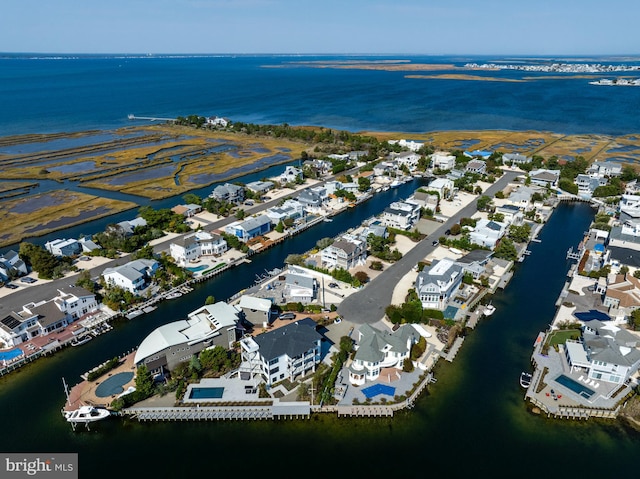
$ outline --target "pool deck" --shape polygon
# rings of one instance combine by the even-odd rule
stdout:
[[[103,376],[94,381],[83,381],[70,388],[69,401],[65,403],[64,410],[74,410],[84,405],[89,405],[107,407],[118,396],[116,394],[106,397],[100,397],[95,394],[97,387],[106,379],[122,372],[135,372],[134,357],[136,352],[130,352],[124,359],[120,365]],[[135,375],[130,381],[122,386],[123,390],[135,385]]]

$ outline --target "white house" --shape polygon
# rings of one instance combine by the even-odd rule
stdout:
[[[417,222],[420,218],[420,205],[408,202],[400,201],[398,202],[393,202],[386,208],[384,210],[381,217],[382,224],[394,228],[405,230],[411,229]]]
[[[406,148],[411,151],[418,151],[423,145],[424,147],[424,142],[417,141],[413,140],[402,139],[398,140],[388,140],[389,145],[397,144],[402,147]]]
[[[244,318],[251,323],[261,325],[270,322],[273,311],[273,304],[271,299],[254,297],[249,295],[242,295],[237,304],[237,308],[244,314]]]
[[[57,239],[45,243],[45,249],[55,256],[59,257],[68,256],[66,257],[74,256],[82,252],[82,246],[77,240],[73,239]]]
[[[278,178],[281,184],[293,183],[299,180],[303,180],[303,171],[300,169],[290,165],[287,165],[284,171]]]
[[[348,270],[365,263],[367,255],[366,242],[354,238],[348,239],[343,237],[333,242],[331,245],[323,249],[320,254],[322,267],[330,269],[341,268]]]
[[[616,162],[610,161],[601,162],[596,160],[591,164],[587,170],[587,173],[602,176],[608,177],[619,176],[622,174],[622,164]]]
[[[379,376],[384,368],[394,368],[401,372],[404,360],[410,357],[411,347],[418,341],[420,336],[415,328],[408,324],[402,325],[396,330],[391,332],[379,330],[366,323],[358,329],[355,346],[356,351],[352,362],[349,368],[349,380],[352,385],[361,386],[367,382],[386,379]]]
[[[465,172],[475,174],[482,174],[481,175],[486,173],[486,162],[482,160],[474,159],[468,162],[465,168]]]
[[[627,194],[623,194],[620,200],[619,207],[619,211],[633,218],[640,218],[640,195]]]
[[[515,165],[520,165],[530,163],[532,160],[532,158],[518,153],[507,153],[502,155],[502,160],[505,162],[510,162]]]
[[[179,214],[188,218],[193,216],[202,211],[202,207],[201,205],[190,203],[192,204],[183,204],[177,205],[170,209],[175,213]]]
[[[445,170],[451,170],[455,168],[456,158],[455,156],[443,151],[435,151],[431,156],[431,160],[432,168],[436,169]]]
[[[560,170],[540,169],[536,169],[538,170],[533,170],[529,173],[529,177],[532,183],[544,187],[556,187],[558,183],[560,175]]]
[[[322,337],[316,330],[316,323],[308,317],[271,331],[253,337],[247,336],[240,340],[242,362],[240,368],[240,373],[246,373],[253,378],[261,378],[269,386],[286,379],[293,381],[302,376],[314,372],[321,359],[321,341]]]
[[[437,178],[428,185],[428,189],[431,191],[436,191],[439,195],[441,200],[449,198],[454,189],[454,183],[452,180],[445,178]]]
[[[565,356],[572,371],[583,371],[588,379],[596,381],[602,381],[615,384],[623,384],[629,377],[637,372],[640,365],[640,339],[635,335],[609,321],[603,322],[595,319],[587,322],[583,325],[582,341],[566,341],[565,346]]]
[[[270,181],[256,181],[252,182],[246,184],[245,187],[252,192],[261,195],[263,195],[275,187],[274,183]]]
[[[300,302],[304,304],[307,304],[313,301],[316,295],[317,289],[317,281],[313,276],[301,270],[289,267],[289,271],[285,276],[285,286],[283,296],[284,302]]]
[[[471,242],[478,245],[488,247],[492,249],[495,247],[500,238],[502,238],[507,231],[509,224],[505,222],[501,222],[485,219],[481,219],[477,221],[475,229],[468,234]]]
[[[314,214],[320,213],[325,205],[329,200],[326,188],[308,188],[301,191],[300,192],[296,199],[303,207],[306,212]]]
[[[177,264],[183,266],[198,259],[202,256],[219,256],[229,249],[227,243],[222,236],[204,231],[198,231],[178,238],[170,244],[170,254]]]
[[[449,300],[457,290],[462,282],[463,272],[463,268],[452,259],[448,258],[444,258],[440,260],[434,260],[431,266],[423,269],[418,275],[415,284],[416,291],[424,309],[433,309],[444,310]]]
[[[216,186],[213,190],[209,195],[210,198],[233,203],[239,203],[244,201],[245,196],[244,187],[230,183],[225,183],[225,184]]]
[[[213,117],[208,117],[206,120],[206,124],[211,126],[220,127],[224,127],[228,126],[229,122],[229,120],[225,118],[215,116]]]
[[[393,155],[394,161],[399,167],[406,166],[409,170],[413,170],[416,168],[421,157],[422,156],[412,151],[404,152],[398,153]]]
[[[58,295],[52,299],[43,301],[27,303],[21,311],[5,314],[0,321],[0,340],[10,346],[15,346],[38,336],[44,336],[62,329],[83,316],[98,309],[98,304],[95,295],[80,287],[66,287],[58,290]]]
[[[28,274],[28,270],[26,264],[19,258],[19,254],[12,250],[10,250],[0,256],[0,280],[5,281],[9,280],[12,277],[24,275]]]
[[[271,220],[272,224],[277,225],[280,221],[284,221],[288,219],[294,220],[305,217],[306,213],[304,205],[295,199],[291,199],[284,202],[281,206],[269,208],[264,212]]]
[[[117,286],[125,289],[134,294],[139,294],[147,285],[148,281],[155,273],[159,266],[158,262],[154,260],[144,259],[138,259],[120,266],[105,269],[102,275],[107,286]]]
[[[510,225],[521,226],[524,222],[524,216],[523,212],[521,208],[515,205],[509,204],[504,204],[496,208],[495,213],[502,214],[504,218],[504,222]]]

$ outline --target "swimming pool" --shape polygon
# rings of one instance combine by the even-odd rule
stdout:
[[[114,375],[105,380],[96,388],[95,393],[96,397],[106,397],[124,392],[123,386],[129,382],[133,378],[134,374],[133,372],[122,372]]]
[[[564,375],[561,375],[555,379],[556,382],[568,388],[574,392],[588,399],[592,397],[595,393],[595,391]]]
[[[5,361],[9,361],[25,353],[19,348],[17,348],[9,351],[0,351],[0,361],[5,360]]]
[[[191,389],[189,399],[218,399],[223,397],[224,387],[195,387]]]
[[[196,267],[186,267],[186,269],[192,272],[198,272],[206,269],[209,267],[206,265],[200,265]]]

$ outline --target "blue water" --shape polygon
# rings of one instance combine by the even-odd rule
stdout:
[[[418,132],[474,129],[539,130],[572,133],[626,134],[638,131],[637,106],[640,102],[640,88],[604,88],[588,84],[589,79],[569,79],[543,73],[510,71],[440,71],[436,74],[461,73],[509,79],[535,78],[526,82],[472,81],[406,78],[407,73],[433,74],[427,71],[414,72],[319,68],[297,62],[325,60],[390,59],[386,57],[285,56],[139,57],[80,56],[54,58],[5,55],[0,60],[0,131],[3,135],[116,128],[131,125],[126,115],[166,117],[191,114],[223,116],[241,122],[322,126],[353,131],[361,130]],[[495,61],[495,57],[454,57],[402,56],[414,63],[443,63],[461,66],[468,62]]]
[[[189,399],[218,399],[223,397],[224,389],[223,387],[195,387],[191,389]]]

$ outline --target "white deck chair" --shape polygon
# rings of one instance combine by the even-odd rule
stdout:
[[[598,388],[600,384],[599,383],[595,383],[594,386],[596,389]]]
[[[579,375],[581,376],[577,379],[580,381],[582,381],[584,376],[583,375]]]

